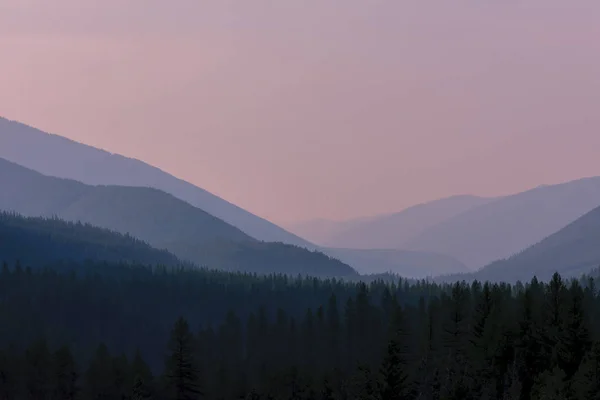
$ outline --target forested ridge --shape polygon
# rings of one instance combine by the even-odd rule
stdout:
[[[0,273],[0,399],[196,399],[538,399],[595,399],[600,391],[600,301],[592,277],[580,281],[564,281],[556,274],[548,284],[533,280],[525,285],[466,283],[438,285],[425,282],[388,284],[378,281],[369,284],[279,276],[260,276],[203,270],[140,267],[105,263],[86,263],[41,270],[5,265]]]
[[[263,242],[250,237],[239,229],[200,209],[167,193],[148,187],[104,186],[90,186],[76,181],[47,176],[0,158],[0,181],[4,185],[0,195],[0,210],[10,210],[27,216],[40,217],[56,217],[69,221],[78,221],[136,237],[159,249],[167,249],[182,260],[188,260],[200,266],[232,271],[246,271],[260,273],[285,273],[294,275],[299,273],[322,277],[358,277],[358,273],[349,266],[318,251],[311,251],[305,248],[276,242]]]
[[[172,254],[166,251],[153,248],[146,243],[131,236],[121,234],[87,224],[63,221],[57,218],[25,217],[15,214],[0,211],[0,256],[4,262],[13,262],[20,261],[34,267],[43,267],[48,263],[69,262],[100,261],[134,263],[152,265],[175,266],[185,264]]]

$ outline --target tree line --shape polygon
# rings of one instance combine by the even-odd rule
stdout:
[[[376,281],[369,284],[279,276],[263,277],[212,271],[150,268],[105,264],[79,265],[76,271],[63,266],[51,271],[4,266],[0,276],[0,399],[328,399],[427,399],[438,400],[489,399],[596,399],[600,392],[600,300],[593,279],[564,281],[556,274],[548,284],[533,280],[526,284],[457,283],[449,285],[402,281],[392,284]]]

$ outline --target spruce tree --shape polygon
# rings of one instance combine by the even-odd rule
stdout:
[[[176,322],[171,332],[171,336],[169,346],[170,353],[166,362],[166,375],[169,392],[173,400],[192,400],[200,398],[203,395],[199,388],[199,375],[194,358],[194,347],[193,336],[189,328],[188,322],[181,316]]]

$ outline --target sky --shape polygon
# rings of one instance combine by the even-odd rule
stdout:
[[[398,211],[410,205],[455,194],[503,195],[537,186],[600,174],[600,3],[596,0],[459,0],[455,1],[275,0],[102,0],[0,0],[0,116],[147,162],[206,189],[258,215],[279,223],[318,218],[341,219]]]

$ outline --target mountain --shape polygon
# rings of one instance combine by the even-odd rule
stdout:
[[[442,199],[410,207],[398,213],[362,218],[339,222],[323,220],[316,220],[287,226],[290,230],[309,240],[327,247],[334,247],[364,249],[399,249],[404,247],[405,242],[422,233],[429,228],[468,210],[491,201],[492,199],[463,195]]]
[[[406,243],[406,249],[446,254],[464,263],[472,269],[479,268],[499,259],[503,259],[515,254],[559,230],[600,205],[600,177],[582,179],[562,184],[541,186],[531,190],[498,199],[468,210],[432,227]]]
[[[182,259],[213,268],[261,273],[308,274],[321,277],[341,277],[358,275],[350,267],[321,253],[281,243],[263,243],[249,236],[237,228],[169,194],[153,188],[113,186],[91,186],[72,180],[47,176],[0,158],[0,210],[13,211],[28,216],[54,216],[71,221],[79,221],[131,235],[147,242],[156,248],[169,250]]]
[[[536,244],[509,258],[491,263],[472,275],[475,279],[514,282],[518,280],[528,281],[535,275],[541,280],[549,280],[556,271],[564,277],[577,277],[587,273],[600,266],[600,208],[599,206],[557,232],[549,236]]]
[[[376,274],[391,273],[405,278],[418,279],[439,275],[455,273],[464,273],[472,271],[462,263],[448,256],[439,254],[391,249],[375,249],[367,250],[332,248],[325,248],[323,252],[344,262],[349,264],[361,274]]]
[[[326,219],[314,219],[305,221],[293,222],[282,225],[289,231],[310,242],[325,246],[330,244],[334,246],[337,244],[331,239],[346,231],[362,225],[362,224],[374,219],[382,217],[380,215],[375,217],[365,217],[339,221]]]
[[[174,266],[183,265],[174,255],[164,250],[157,250],[145,243],[132,237],[96,227],[86,224],[67,222],[57,219],[35,218],[0,212],[0,262],[5,262],[11,265],[18,261],[27,266],[38,267],[44,267],[59,262],[63,263],[93,261],[119,262],[152,265]]]
[[[280,242],[314,248],[310,243],[261,218],[250,213],[206,191],[141,161],[114,154],[55,135],[49,134],[29,126],[0,117],[0,157],[47,175],[71,179],[91,185],[111,185],[145,187],[152,187],[168,193],[236,227],[255,239],[272,242]]]

